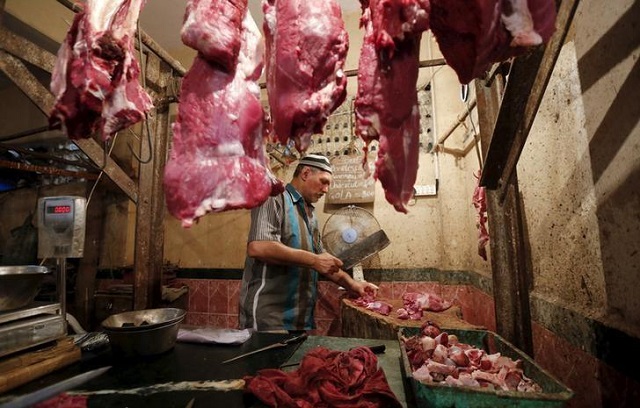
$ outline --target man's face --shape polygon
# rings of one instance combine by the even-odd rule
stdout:
[[[302,171],[306,172],[305,176],[306,196],[304,197],[307,202],[315,203],[325,194],[326,194],[331,184],[332,176],[330,173],[320,170],[314,169],[307,167]]]

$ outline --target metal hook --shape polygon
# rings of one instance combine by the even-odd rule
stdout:
[[[149,152],[149,157],[143,160],[133,149],[133,148],[129,142],[127,142],[130,151],[137,161],[142,164],[148,164],[152,160],[153,156],[152,148],[151,137],[148,121],[148,117],[145,112],[145,123],[144,123],[146,130],[146,136]]]
[[[102,165],[98,168],[100,172],[104,171],[107,165],[107,160],[109,156],[107,152],[108,150],[108,141],[106,140],[104,140],[103,145],[103,160]]]

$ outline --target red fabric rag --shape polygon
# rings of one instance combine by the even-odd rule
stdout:
[[[376,355],[368,347],[358,347],[343,352],[332,350],[320,346],[305,354],[298,370],[288,373],[278,369],[268,369],[260,370],[255,377],[245,377],[246,385],[245,391],[251,393],[269,406],[288,408],[315,408],[322,407],[351,408],[355,407],[368,408],[393,408],[401,406],[388,384],[383,370],[378,368]]]

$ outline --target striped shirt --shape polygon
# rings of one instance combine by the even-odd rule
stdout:
[[[261,331],[278,330],[310,330],[315,328],[314,311],[317,295],[317,286],[318,274],[315,270],[297,266],[268,264],[247,256],[240,293],[239,310],[239,327],[250,328]],[[318,225],[313,206],[309,205],[311,216],[307,217],[304,200],[300,193],[289,183],[284,192],[277,196],[268,198],[262,206],[253,209],[251,213],[251,225],[248,241],[278,241],[289,247],[318,253],[323,252]]]

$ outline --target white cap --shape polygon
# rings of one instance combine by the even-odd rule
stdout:
[[[299,160],[299,165],[304,165],[314,167],[332,174],[332,170],[330,162],[328,158],[324,156],[315,154],[308,154],[308,155]]]

